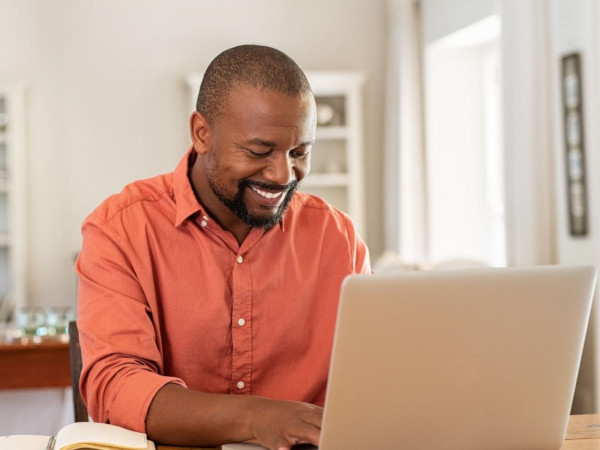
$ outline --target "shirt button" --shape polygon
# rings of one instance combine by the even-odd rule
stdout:
[[[237,261],[237,262],[241,264],[243,261],[243,260],[242,256],[238,256]]]
[[[202,227],[206,227],[207,226],[207,222],[206,220],[202,220],[200,223],[200,224]]]
[[[238,381],[237,384],[237,388],[241,390],[242,389],[245,387],[245,383],[242,381]]]
[[[240,318],[238,321],[238,325],[241,327],[245,325],[246,322],[245,321],[243,318]]]

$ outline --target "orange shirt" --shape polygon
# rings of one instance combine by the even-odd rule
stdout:
[[[347,274],[371,273],[368,250],[356,233],[351,219],[317,197],[296,193],[280,223],[268,231],[253,229],[240,247],[232,234],[224,230],[205,213],[194,194],[187,175],[192,154],[189,150],[174,172],[128,185],[121,193],[106,200],[86,219],[82,227],[83,245],[77,264],[79,278],[78,323],[83,361],[80,387],[89,412],[95,421],[108,422],[138,431],[144,431],[147,411],[156,392],[166,383],[173,382],[201,392],[253,395],[323,404],[341,282]]]

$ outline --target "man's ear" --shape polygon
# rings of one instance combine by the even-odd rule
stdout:
[[[197,111],[194,111],[190,118],[190,130],[193,146],[196,152],[201,155],[207,153],[209,146],[211,128],[204,116]]]

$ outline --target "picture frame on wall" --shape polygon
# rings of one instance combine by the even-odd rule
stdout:
[[[569,229],[570,235],[576,237],[588,236],[588,220],[584,133],[582,94],[583,89],[581,65],[581,58],[579,53],[571,53],[561,57],[561,84],[563,112],[563,128],[565,155],[566,179]]]

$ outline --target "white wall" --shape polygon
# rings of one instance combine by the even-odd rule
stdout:
[[[429,259],[433,263],[455,258],[466,258],[476,260],[485,260],[489,231],[486,219],[485,175],[482,89],[483,77],[480,51],[479,47],[464,49],[440,49],[433,46],[425,50],[426,101],[425,106],[426,116],[428,219],[429,245]]]
[[[203,71],[212,58],[225,48],[244,43],[268,44],[287,52],[305,70],[362,70],[368,75],[365,91],[365,175],[368,243],[375,258],[383,247],[382,203],[382,124],[385,41],[385,3],[381,1],[357,0],[302,1],[286,0],[180,0],[176,1],[116,0],[0,0],[0,79],[26,79],[29,87],[27,101],[29,255],[28,272],[29,302],[43,305],[74,304],[76,281],[72,259],[80,244],[80,223],[107,196],[120,190],[128,182],[172,170],[188,146],[187,123],[189,114],[184,76],[189,72]]]
[[[495,4],[498,2],[494,0],[421,0],[423,23],[423,33],[424,43],[427,44],[481,20],[495,12]]]

